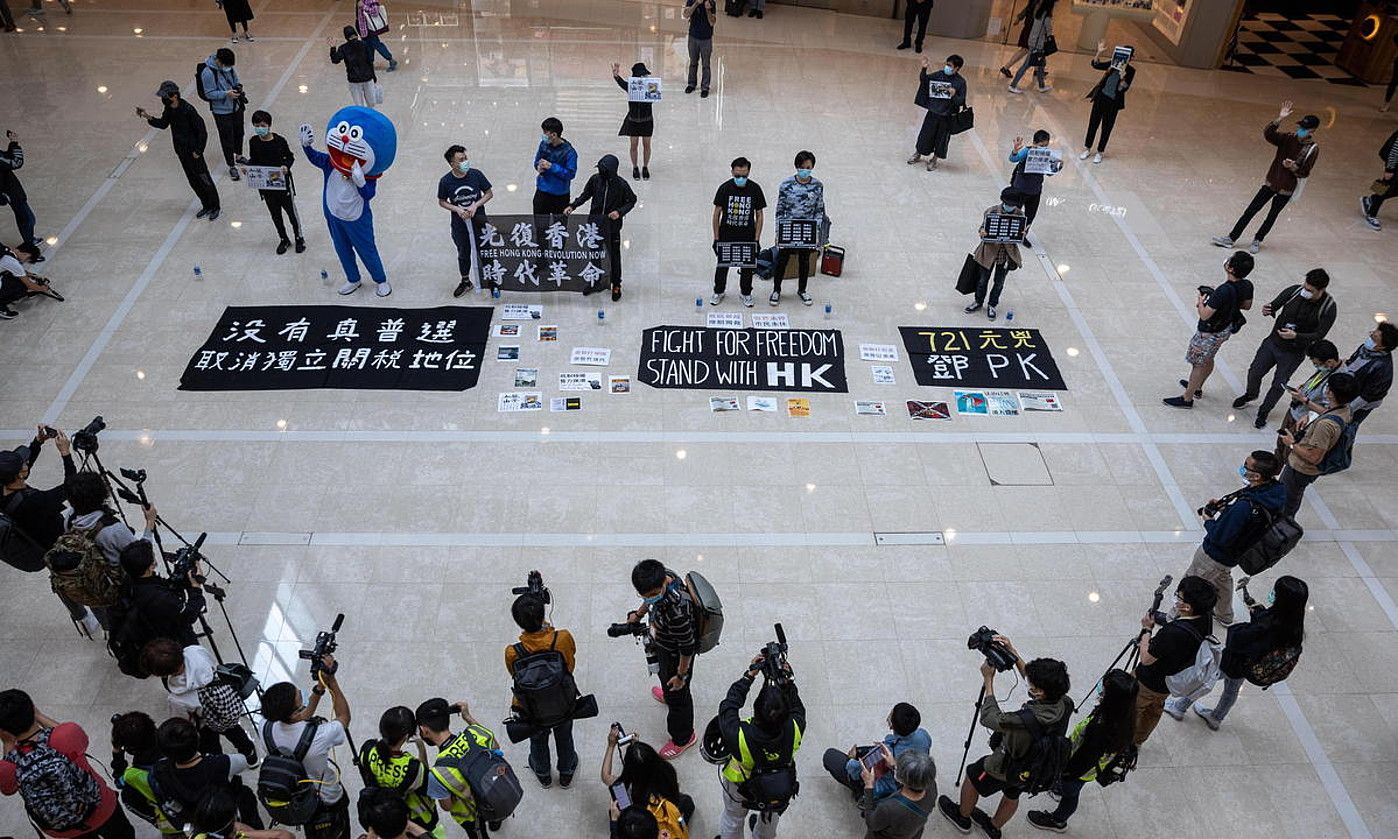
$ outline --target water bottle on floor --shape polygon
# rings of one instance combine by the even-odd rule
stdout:
[[[193,266],[193,275],[195,280],[202,280],[203,276],[202,268],[197,264]]]

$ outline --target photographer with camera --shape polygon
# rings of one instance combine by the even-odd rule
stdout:
[[[699,634],[694,602],[682,578],[655,559],[645,559],[635,565],[631,575],[633,587],[643,601],[640,607],[628,613],[626,623],[634,625],[633,633],[645,632],[639,625],[643,618],[649,617],[649,635],[658,659],[660,686],[651,687],[652,696],[667,707],[667,727],[670,738],[658,752],[663,759],[674,759],[693,746],[698,740],[693,723],[693,701],[691,686]]]
[[[969,833],[975,823],[991,839],[999,839],[1003,827],[1016,812],[1021,794],[1048,788],[1061,775],[1062,765],[1056,762],[1055,745],[1064,738],[1074,705],[1067,696],[1071,682],[1064,662],[1041,657],[1025,663],[1009,639],[982,627],[968,645],[988,656],[979,669],[983,676],[982,700],[978,710],[978,723],[992,731],[990,742],[992,752],[966,767],[966,776],[959,789],[959,804],[944,794],[938,798],[938,809],[961,833]],[[1013,666],[1028,683],[1029,700],[1018,711],[1002,712],[993,689],[996,672]],[[1002,796],[993,817],[976,806],[978,799],[998,793]]]
[[[580,761],[574,746],[572,714],[577,703],[578,691],[573,676],[576,646],[570,631],[555,629],[545,619],[545,606],[551,597],[538,571],[532,571],[525,592],[519,594],[511,608],[512,617],[522,631],[516,643],[506,647],[504,653],[505,666],[513,681],[513,710],[516,716],[531,726],[529,766],[544,789],[552,785],[549,742],[551,732],[556,745],[560,787],[567,789]]]
[[[128,596],[124,606],[136,615],[132,621],[114,621],[118,633],[130,626],[131,633],[142,637],[121,640],[137,641],[141,646],[153,638],[170,638],[185,647],[198,643],[193,625],[204,611],[206,603],[196,561],[182,579],[167,579],[156,574],[156,558],[153,544],[145,540],[132,541],[120,554],[120,563],[129,581]]]
[[[608,734],[607,748],[601,769],[601,779],[611,792],[613,806],[619,811],[628,808],[622,805],[632,804],[638,809],[646,809],[658,825],[663,823],[674,839],[687,835],[687,824],[695,809],[694,798],[680,791],[677,773],[673,765],[661,758],[653,747],[631,734],[624,733],[619,723],[613,723]],[[613,774],[614,757],[619,747],[623,748],[621,774]]]
[[[1244,487],[1219,499],[1210,499],[1197,513],[1203,521],[1205,535],[1202,543],[1196,550],[1185,574],[1199,577],[1213,585],[1219,596],[1213,614],[1224,627],[1234,622],[1232,569],[1237,566],[1240,555],[1254,544],[1282,511],[1286,500],[1286,490],[1276,479],[1282,465],[1273,453],[1263,450],[1252,451],[1237,471],[1245,483]]]
[[[158,512],[152,504],[143,508],[145,529],[138,538],[108,504],[110,497],[106,483],[101,474],[93,471],[79,471],[68,483],[67,493],[71,514],[67,522],[67,535],[81,535],[85,541],[93,542],[110,565],[119,566],[122,550],[139,539],[150,541],[157,522]]]
[[[181,648],[178,642],[165,638],[158,638],[146,644],[142,653],[142,662],[147,673],[162,680],[169,694],[169,705],[172,714],[189,719],[199,727],[199,746],[203,752],[213,753],[221,751],[219,740],[221,735],[245,758],[249,768],[255,768],[259,761],[255,746],[239,721],[247,709],[239,692],[220,678],[215,658],[201,646],[194,644]]]
[[[241,782],[241,774],[249,769],[248,761],[241,755],[230,756],[214,752],[204,752],[200,746],[200,733],[193,722],[183,717],[174,717],[162,723],[157,730],[157,738],[162,757],[152,770],[151,777],[159,808],[179,824],[186,824],[190,821],[201,798],[208,789],[227,788],[233,793],[240,820],[259,830],[264,826],[253,791]]]
[[[349,839],[349,798],[341,782],[340,773],[330,764],[329,753],[334,747],[347,742],[347,729],[351,719],[350,708],[335,675],[337,663],[329,652],[312,660],[312,671],[319,681],[311,689],[310,703],[306,703],[302,691],[290,682],[275,683],[263,693],[261,710],[265,721],[261,734],[268,752],[259,780],[259,797],[277,823],[304,825],[306,839]],[[294,822],[279,814],[281,808],[268,801],[274,796],[276,800],[296,806],[304,795],[317,796],[307,820]],[[272,785],[274,762],[277,770],[298,769],[301,780],[293,781],[289,789],[277,789]],[[314,714],[327,691],[331,697],[334,720],[328,722]]]
[[[725,807],[720,822],[720,839],[743,839],[745,815],[755,839],[771,839],[776,836],[778,820],[800,788],[796,775],[795,756],[806,728],[806,712],[793,679],[783,640],[769,644],[752,661],[749,667],[730,687],[719,708],[717,724],[728,759],[720,774]],[[764,674],[764,683],[754,703],[754,715],[744,720],[738,717],[758,673]]]
[[[444,698],[432,698],[418,706],[415,715],[420,737],[438,749],[427,785],[427,794],[463,828],[470,839],[479,839],[500,829],[503,818],[510,814],[486,809],[492,802],[478,800],[482,792],[478,785],[489,783],[517,805],[521,792],[493,732],[481,724],[471,713],[465,700],[450,705]],[[467,727],[459,734],[451,733],[450,720],[452,713],[459,713]]]
[[[379,738],[366,741],[359,750],[359,767],[366,789],[381,789],[401,799],[407,808],[408,818],[426,832],[435,832],[439,822],[438,810],[433,800],[426,795],[429,775],[428,762],[424,741],[414,737],[417,727],[413,710],[403,705],[386,709],[379,720]],[[410,741],[416,745],[417,756],[407,753],[406,748]],[[360,796],[360,820],[362,824],[365,795]]]
[[[1135,672],[1139,685],[1136,703],[1136,716],[1133,743],[1138,747],[1146,741],[1157,726],[1170,693],[1166,679],[1191,667],[1195,662],[1200,647],[1212,632],[1211,614],[1217,603],[1218,593],[1212,584],[1198,576],[1186,575],[1178,582],[1172,612],[1178,616],[1166,622],[1166,616],[1158,612],[1148,612],[1142,619],[1137,645],[1140,663]],[[1153,633],[1153,629],[1162,623],[1159,633]]]

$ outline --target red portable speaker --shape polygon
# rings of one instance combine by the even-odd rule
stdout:
[[[845,253],[843,248],[827,244],[822,253],[819,272],[829,276],[838,277],[842,275]]]

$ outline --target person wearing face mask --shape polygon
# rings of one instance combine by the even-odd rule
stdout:
[[[1185,358],[1191,369],[1189,378],[1178,380],[1184,390],[1181,396],[1162,399],[1163,404],[1174,408],[1192,409],[1195,399],[1202,396],[1202,386],[1215,368],[1215,357],[1222,346],[1244,323],[1242,312],[1251,308],[1254,291],[1253,284],[1247,278],[1254,266],[1254,260],[1247,252],[1237,251],[1224,263],[1226,281],[1216,287],[1200,286],[1196,304],[1196,311],[1199,318],[1195,335],[1190,339]]]
[[[271,128],[272,116],[264,110],[257,110],[251,118],[255,137],[248,144],[249,156],[239,162],[254,166],[277,167],[281,169],[286,179],[286,190],[267,189],[259,190],[260,197],[266,204],[279,238],[276,253],[282,256],[291,246],[283,219],[283,214],[290,220],[295,241],[295,253],[302,253],[305,249],[305,243],[294,201],[294,185],[290,169],[294,164],[295,157],[284,137],[273,132]]]
[[[948,56],[943,67],[935,73],[931,72],[929,60],[924,57],[921,63],[919,87],[914,103],[927,110],[916,141],[915,153],[906,161],[910,166],[926,157],[926,171],[935,171],[940,159],[946,159],[951,133],[951,117],[966,106],[967,84],[959,72],[964,63],[961,56],[955,54]]]
[[[724,182],[715,193],[712,220],[714,249],[716,256],[718,242],[760,242],[764,218],[765,196],[760,186],[749,180],[751,164],[746,157],[738,157],[732,161],[730,168],[732,178]],[[744,306],[750,308],[754,305],[752,295],[753,266],[739,267],[740,281],[740,300]],[[710,305],[717,306],[724,298],[729,270],[727,266],[719,266],[715,269],[713,293],[709,301]]]
[[[1105,46],[1105,41],[1099,41],[1091,65],[1093,69],[1104,71],[1104,75],[1085,97],[1092,105],[1083,151],[1078,157],[1082,161],[1093,155],[1093,164],[1101,162],[1119,112],[1126,108],[1126,93],[1133,83],[1136,71],[1129,55],[1121,60],[1114,57],[1110,62],[1100,60],[1101,53]],[[1100,126],[1101,134],[1095,155],[1091,150]]]
[[[1211,615],[1219,595],[1212,584],[1196,576],[1187,575],[1179,580],[1167,621],[1159,626],[1159,632],[1155,632],[1157,617],[1167,617],[1158,612],[1148,612],[1141,619],[1142,629],[1138,637],[1139,664],[1134,672],[1139,684],[1136,700],[1133,744],[1138,747],[1144,744],[1157,726],[1169,695],[1166,680],[1195,664],[1199,648],[1213,632]]]
[[[137,116],[156,129],[170,129],[173,146],[188,182],[203,206],[195,217],[216,220],[220,214],[220,197],[209,172],[204,155],[208,137],[206,124],[192,105],[183,99],[175,82],[168,80],[162,83],[156,93],[163,103],[164,109],[160,116],[153,116],[140,107],[134,109]]]
[[[1276,326],[1260,345],[1248,370],[1245,392],[1234,400],[1233,407],[1239,409],[1258,397],[1262,379],[1270,369],[1277,368],[1272,383],[1259,407],[1254,424],[1257,429],[1265,427],[1268,415],[1284,391],[1285,383],[1300,365],[1310,344],[1325,337],[1335,320],[1338,311],[1334,300],[1327,290],[1330,280],[1327,271],[1317,268],[1307,272],[1303,283],[1289,286],[1262,308],[1262,315],[1276,319]]]
[[[451,213],[451,235],[456,248],[460,280],[452,293],[453,297],[461,297],[471,286],[471,273],[476,274],[478,291],[483,288],[478,260],[477,245],[483,235],[487,218],[485,206],[493,197],[492,185],[483,172],[472,167],[465,146],[451,145],[443,154],[451,169],[439,179],[437,194],[439,206]]]
[[[1017,242],[993,242],[981,241],[974,253],[973,257],[980,270],[974,301],[963,310],[969,314],[980,310],[986,302],[986,294],[989,289],[989,300],[986,310],[988,319],[995,320],[1000,297],[1008,272],[1019,268],[1022,264],[1022,257]],[[986,209],[983,214],[983,219],[995,214],[1023,215],[1023,197],[1012,187],[1006,187],[1001,194],[999,203]],[[983,239],[987,233],[984,222],[977,235]],[[991,282],[992,273],[994,277],[993,286]]]
[[[699,741],[693,723],[692,677],[698,650],[698,626],[695,603],[683,579],[658,560],[646,559],[633,566],[631,584],[644,603],[627,614],[626,622],[635,624],[649,618],[649,629],[659,661],[659,685],[651,688],[653,698],[667,707],[667,727],[670,738],[657,752],[665,760],[677,758]]]
[[[306,702],[303,692],[290,682],[280,682],[266,689],[262,698],[261,712],[265,720],[259,735],[270,751],[280,749],[290,753],[295,752],[309,727],[309,742],[301,761],[309,779],[315,784],[319,799],[317,809],[304,827],[306,839],[349,839],[349,798],[342,783],[340,772],[331,765],[330,752],[334,747],[347,742],[346,730],[351,720],[350,708],[335,676],[334,656],[327,655],[318,682],[311,690],[310,702]],[[331,697],[335,719],[328,722],[314,714],[327,691]]]
[[[533,199],[533,213],[537,215],[546,214],[561,214],[568,204],[571,183],[577,172],[577,153],[573,146],[562,137],[563,125],[557,117],[549,117],[541,123],[542,136],[533,163],[536,173],[536,192]]]
[[[200,72],[201,95],[209,101],[230,179],[237,181],[241,177],[235,164],[237,158],[241,156],[244,137],[243,116],[246,106],[242,85],[235,68],[235,55],[231,49],[225,47],[217,50],[213,55],[209,56]]]
[[[1012,174],[1010,187],[1020,194],[1024,202],[1024,212],[1026,217],[1025,232],[1025,244],[1029,246],[1028,232],[1036,217],[1042,193],[1044,174],[1027,172],[1026,168],[1029,152],[1021,137],[1016,137],[1014,147],[1008,159],[1016,164]],[[1049,131],[1041,129],[1035,131],[1032,138],[1033,146],[1039,148],[1047,148],[1052,140]]]
[[[1387,320],[1377,324],[1362,344],[1354,351],[1341,368],[1342,372],[1351,374],[1355,380],[1356,395],[1350,405],[1355,426],[1362,423],[1367,416],[1382,403],[1392,384],[1394,370],[1392,352],[1398,345],[1398,326]]]
[[[1307,488],[1318,479],[1330,453],[1339,446],[1352,445],[1353,437],[1349,434],[1352,417],[1350,403],[1359,395],[1354,376],[1344,372],[1335,372],[1326,381],[1326,402],[1330,407],[1306,424],[1299,437],[1296,432],[1283,432],[1277,439],[1289,449],[1286,464],[1281,473],[1280,480],[1286,491],[1285,515],[1294,517],[1298,511]]]
[[[815,164],[815,156],[809,151],[801,150],[795,158],[796,173],[782,181],[779,187],[779,195],[775,213],[778,223],[786,219],[816,219],[823,228],[825,217],[825,207],[822,183],[812,175],[812,170]],[[805,306],[813,305],[813,298],[806,291],[815,250],[807,248],[780,248],[773,272],[773,290],[768,301],[772,306],[778,305],[783,278],[790,258],[794,256],[798,262],[798,297]]]
[[[589,219],[599,224],[605,232],[610,268],[610,282],[611,300],[618,301],[622,294],[621,231],[624,217],[636,206],[637,200],[633,191],[623,178],[618,175],[619,160],[613,155],[603,155],[596,165],[597,172],[588,179],[582,192],[568,203],[563,211],[566,216],[589,201]],[[602,291],[604,287],[600,284],[593,284],[582,292],[585,296]]]
[[[1053,38],[1053,14],[1056,0],[1040,0],[1026,20],[1027,33],[1021,45],[1028,53],[1012,77],[1007,91],[1013,94],[1022,94],[1023,90],[1019,86],[1021,79],[1032,66],[1039,93],[1045,93],[1053,89],[1046,81],[1047,74],[1046,67],[1049,40]]]
[[[1281,132],[1277,126],[1293,113],[1293,104],[1290,100],[1283,102],[1277,117],[1264,128],[1264,139],[1277,148],[1263,184],[1229,233],[1212,239],[1213,245],[1231,249],[1257,213],[1270,202],[1268,213],[1247,250],[1255,255],[1282,211],[1300,187],[1300,179],[1308,178],[1313,169],[1319,153],[1314,131],[1321,125],[1316,115],[1306,115],[1297,122],[1296,132]]]
[[[1252,546],[1285,506],[1286,490],[1276,479],[1282,464],[1273,452],[1258,450],[1252,452],[1238,468],[1238,475],[1245,483],[1244,487],[1219,499],[1212,499],[1198,511],[1205,530],[1204,540],[1194,553],[1186,574],[1196,576],[1213,585],[1219,598],[1212,612],[1222,626],[1233,623],[1233,590],[1232,569],[1237,566],[1239,555]]]
[[[1341,364],[1336,346],[1330,341],[1321,339],[1310,345],[1305,353],[1314,367],[1313,373],[1297,387],[1285,386],[1291,398],[1290,404],[1283,418],[1279,433],[1293,432],[1299,423],[1308,416],[1310,412],[1322,413],[1327,409],[1325,385],[1330,375],[1340,369]],[[1280,463],[1285,457],[1288,449],[1278,440],[1275,452]]]
[[[373,47],[360,38],[354,26],[346,25],[342,31],[345,40],[338,45],[331,39],[327,39],[330,49],[329,57],[332,63],[345,65],[346,78],[350,94],[351,104],[371,108],[375,107],[373,87],[377,81],[373,57]]]

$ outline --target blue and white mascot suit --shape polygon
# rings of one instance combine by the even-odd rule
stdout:
[[[356,260],[356,253],[375,283],[377,297],[387,297],[392,291],[376,246],[370,203],[376,193],[376,181],[393,163],[396,153],[396,129],[386,117],[371,108],[353,106],[340,109],[329,118],[326,131],[326,152],[315,150],[313,128],[303,123],[299,129],[301,143],[308,160],[324,172],[323,211],[335,250],[346,276],[346,283],[337,290],[340,295],[349,295],[360,288],[361,276]]]

